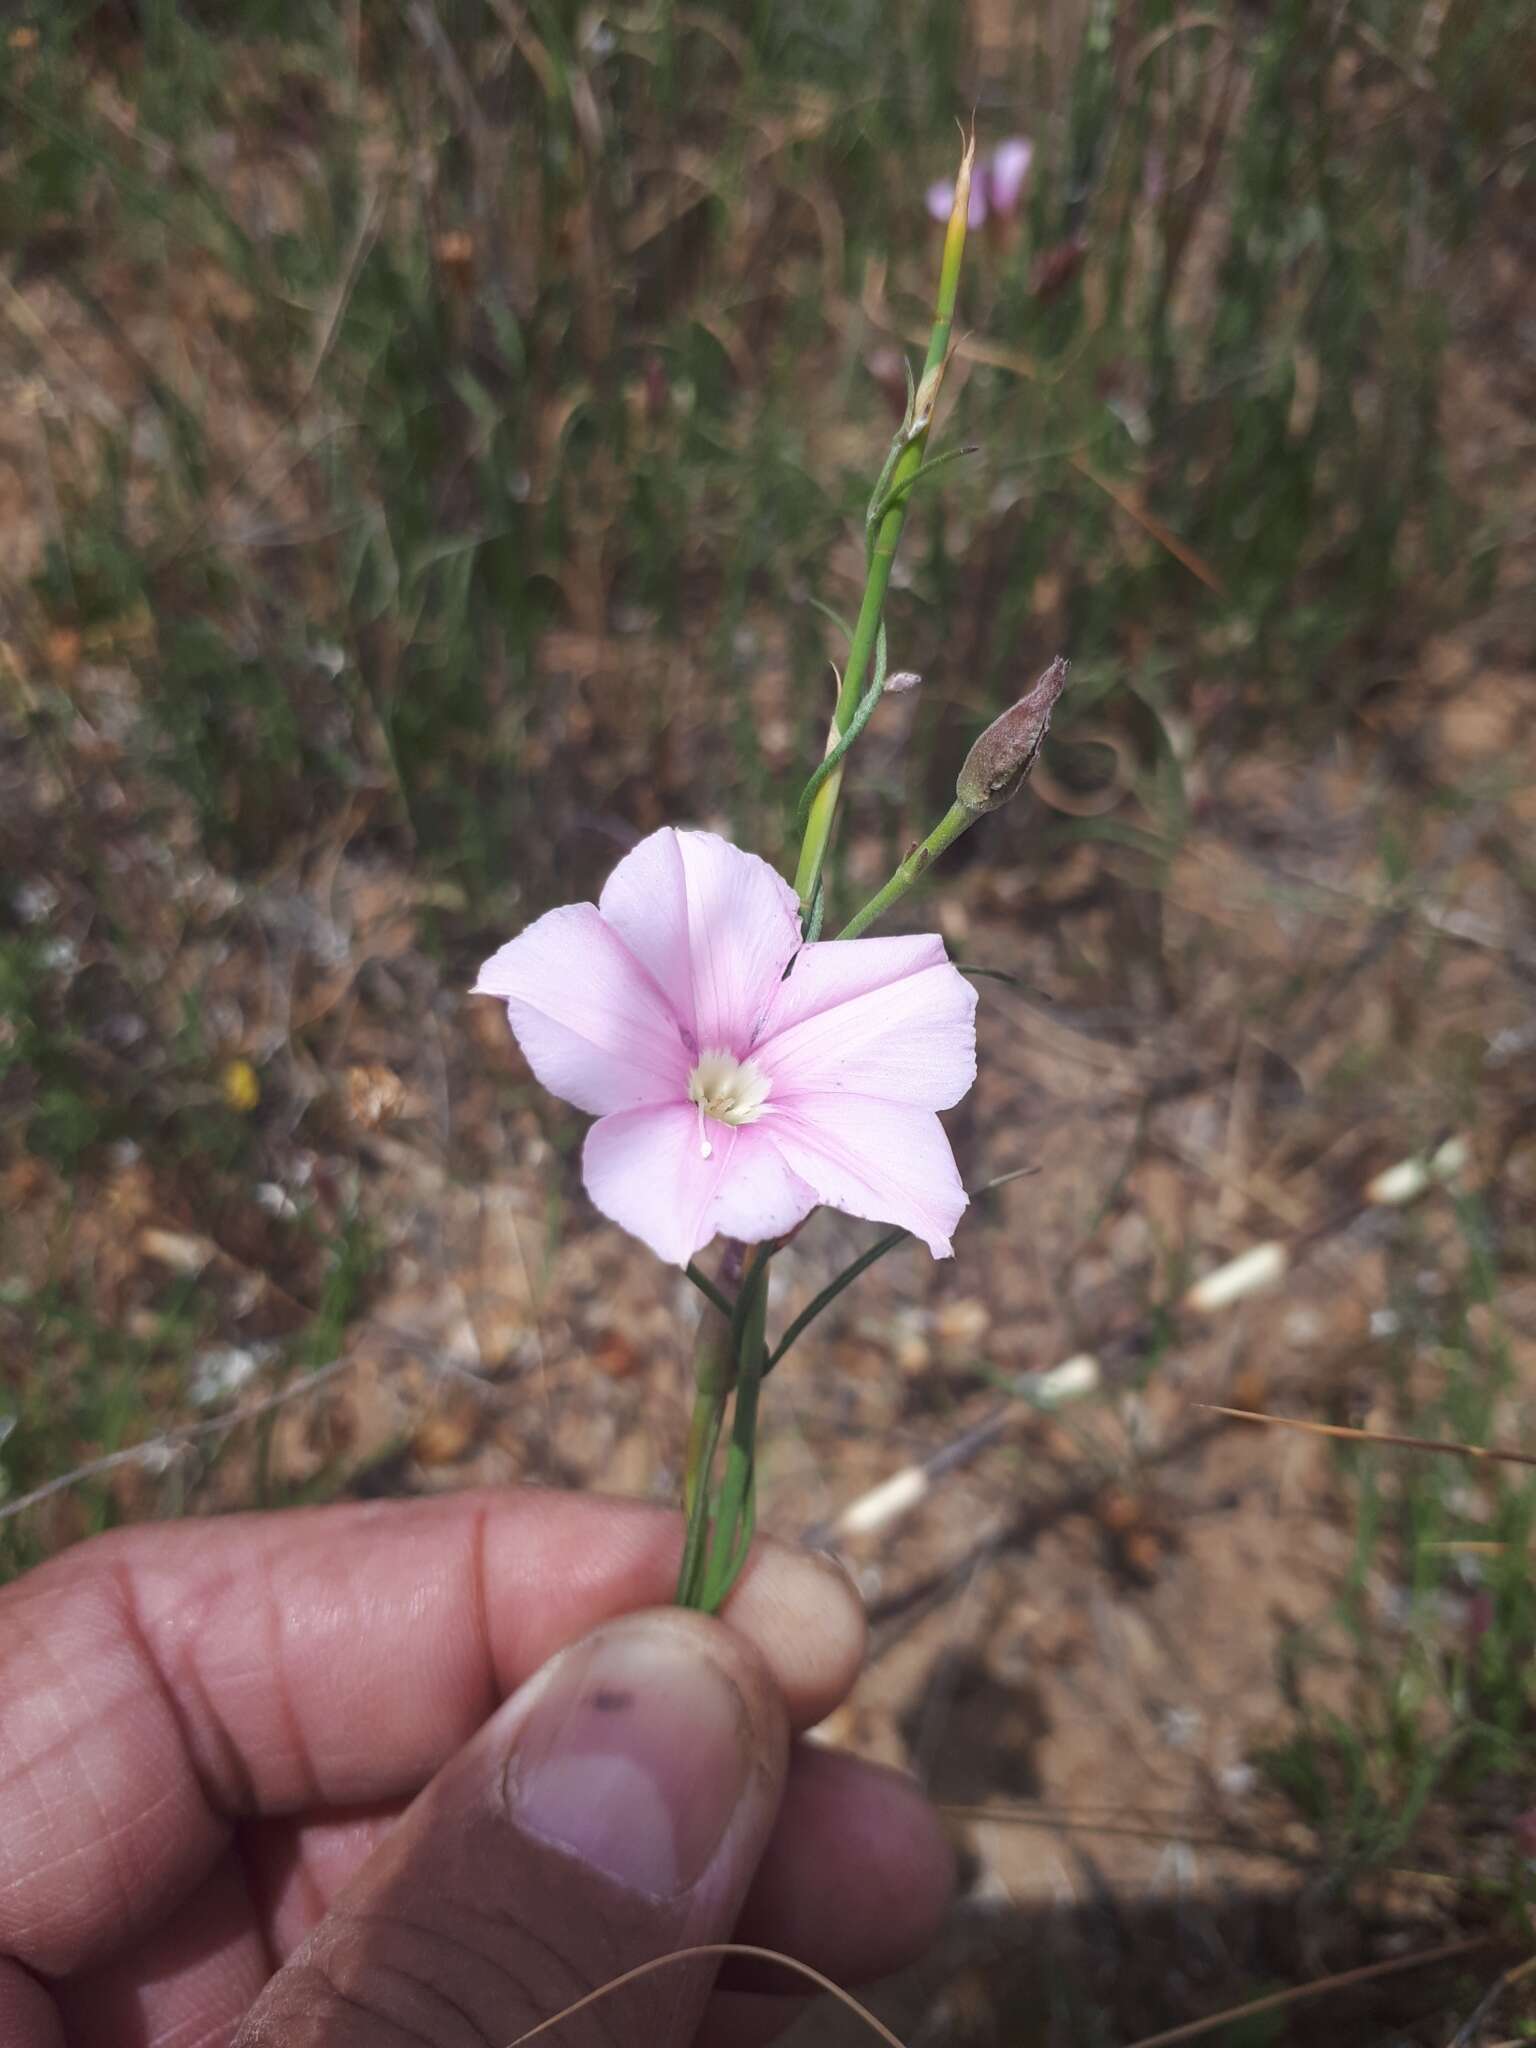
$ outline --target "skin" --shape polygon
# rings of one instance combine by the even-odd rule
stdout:
[[[735,1934],[855,1983],[899,1968],[929,1942],[947,1906],[953,1870],[936,1818],[901,1777],[799,1739],[850,1690],[863,1654],[863,1616],[847,1580],[829,1564],[764,1541],[719,1622],[656,1609],[668,1600],[681,1548],[678,1518],[634,1503],[519,1491],[136,1527],[79,1545],[0,1593],[0,2039],[11,2048],[361,2047],[496,2048],[631,1961]],[[502,1786],[536,1687],[517,1693],[560,1649],[593,1633],[660,1631],[681,1657],[706,1659],[740,1697],[751,1784],[705,1880],[678,1899],[642,1900],[508,1823]],[[745,1975],[711,1992],[712,1965],[668,1968],[558,2031],[561,2045],[643,2038],[664,2047],[769,2041],[800,2005]]]

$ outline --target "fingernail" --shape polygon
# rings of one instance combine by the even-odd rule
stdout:
[[[509,1800],[519,1827],[565,1850],[627,1888],[663,1899],[690,1889],[705,1872],[748,1785],[751,1770],[745,1705],[735,1686],[697,1645],[673,1635],[664,1621],[605,1634],[562,1658],[551,1670],[522,1730],[507,1776]]]

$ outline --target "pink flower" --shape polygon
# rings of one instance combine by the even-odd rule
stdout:
[[[474,991],[505,999],[514,1033],[537,1078],[556,1095],[598,1118],[585,1139],[583,1178],[595,1205],[667,1261],[684,1265],[718,1233],[754,1243],[788,1232],[819,1204],[907,1228],[943,1257],[967,1200],[937,1111],[957,1103],[975,1079],[974,989],[950,963],[938,935],[802,944],[795,892],[763,861],[706,832],[654,832],[617,865],[597,904],[566,905],[538,919],[484,964]]]
[[[991,211],[1003,218],[1011,218],[1020,204],[1024,185],[1032,162],[1033,146],[1030,140],[1020,135],[1006,139],[993,150],[987,167],[986,188]]]
[[[1034,151],[1030,139],[1015,135],[1004,140],[974,165],[967,214],[968,228],[977,229],[991,216],[1004,220],[1011,219],[1018,209]],[[942,223],[947,221],[954,202],[956,188],[953,180],[940,180],[930,186],[924,198],[929,216]]]

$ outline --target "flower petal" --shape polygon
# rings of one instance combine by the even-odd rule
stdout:
[[[779,1236],[796,1227],[819,1203],[815,1190],[795,1173],[772,1140],[766,1125],[753,1125],[726,1133],[735,1143],[709,1218],[712,1233],[754,1243]]]
[[[904,1227],[923,1240],[936,1258],[951,1254],[951,1235],[967,1204],[947,1135],[935,1114],[925,1109],[848,1094],[805,1096],[761,1125],[794,1172],[828,1205],[854,1216]]]
[[[965,1094],[975,1078],[975,989],[948,960],[941,937],[924,935],[825,942],[805,946],[776,992],[753,1055],[771,1076],[775,1105],[811,1093],[846,1091],[930,1109],[949,1108]]]
[[[939,180],[929,185],[925,194],[925,208],[930,218],[941,224],[947,222],[955,201],[956,187],[954,180]]]
[[[604,1117],[589,1131],[583,1155],[583,1176],[589,1195],[601,1212],[637,1237],[663,1260],[683,1266],[714,1237],[722,1233],[753,1242],[783,1234],[812,1210],[818,1199],[761,1131],[706,1122],[705,1129],[714,1151],[708,1160],[701,1155],[697,1110],[686,1104],[647,1107]]]
[[[690,1059],[678,1020],[656,984],[592,904],[576,904],[549,911],[503,947],[482,968],[473,992],[503,998],[517,1041],[539,1081],[554,1094],[590,1113],[602,1115],[648,1103],[685,1100]]]
[[[691,1049],[697,1057],[686,881],[678,833],[669,828],[650,834],[616,865],[599,896],[599,911],[661,988],[693,1043]]]
[[[1005,138],[991,153],[987,174],[992,209],[1006,220],[1016,212],[1033,157],[1033,143],[1023,135]]]
[[[664,828],[640,843],[613,871],[600,897],[600,912],[657,981],[693,1039],[694,1055],[715,1048],[744,1057],[760,1016],[799,940],[798,904],[792,889],[767,863],[713,834]]]

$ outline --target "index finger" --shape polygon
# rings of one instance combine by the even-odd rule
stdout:
[[[681,1548],[677,1516],[635,1503],[525,1490],[136,1527],[80,1546],[0,1592],[0,1811],[0,1951],[49,1976],[96,1962],[158,1918],[215,1864],[235,1817],[377,1801],[412,1794],[502,1699],[562,1646],[609,1617],[669,1599]],[[765,1542],[731,1598],[728,1620],[757,1643],[801,1727],[823,1715],[850,1684],[862,1650],[862,1621],[848,1582],[824,1561]]]

